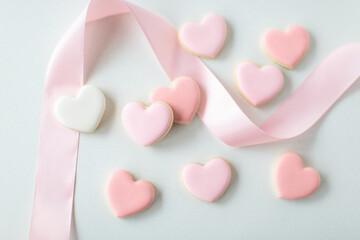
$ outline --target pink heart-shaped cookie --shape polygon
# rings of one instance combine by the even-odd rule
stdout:
[[[186,24],[180,29],[179,34],[179,40],[182,46],[193,55],[209,58],[215,58],[218,53],[221,49],[225,40],[226,36],[226,24],[223,18],[219,15],[213,13],[206,15],[200,24],[191,22]]]
[[[270,66],[270,65],[259,68],[252,62],[247,61],[238,65],[235,71],[235,84],[239,92],[254,106],[258,106],[270,100],[278,94],[283,87],[284,79],[283,75],[280,69],[274,66]]]
[[[200,101],[200,91],[198,86],[196,82],[192,79],[188,77],[179,77],[173,81],[173,87],[169,88],[161,87],[156,89],[150,94],[149,101],[151,103],[159,101],[166,102],[172,108],[174,116],[174,122],[181,123],[189,123],[193,118],[198,108]]]
[[[296,154],[292,152],[288,152],[280,156],[280,157],[276,164],[274,171],[274,176],[275,186],[277,190],[279,197],[285,199],[297,199],[304,198],[312,194],[319,187],[320,183],[320,177],[316,170],[309,168],[303,168],[302,161],[300,157]]]
[[[213,202],[217,200],[225,191],[230,183],[231,177],[231,169],[229,164],[223,159],[219,158],[211,159],[207,164],[203,166],[197,163],[193,163],[189,164],[183,169],[182,174],[182,180],[185,187],[188,191],[196,197],[204,201],[209,202]]]
[[[150,206],[153,201],[155,193],[154,189],[151,183],[144,180],[133,181],[132,176],[126,171],[122,170],[118,170],[113,173],[107,186],[107,198],[111,208],[114,212],[116,216],[120,218],[129,216],[137,213],[144,210]]]
[[[122,119],[124,127],[128,134],[132,137],[134,141],[143,146],[148,146],[158,141],[167,134],[171,127],[173,122],[173,114],[171,109],[166,103],[160,102],[156,102],[148,107],[143,103],[134,101],[126,104],[122,112]]]
[[[309,44],[309,36],[306,30],[300,26],[296,25],[292,25],[284,32],[276,30],[270,30],[266,32],[262,40],[262,44],[265,51],[273,61],[284,67],[291,69],[300,61],[307,51]]]

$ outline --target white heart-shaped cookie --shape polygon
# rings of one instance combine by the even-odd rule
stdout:
[[[54,108],[54,112],[57,119],[62,125],[70,129],[81,132],[87,133],[91,133],[95,131],[101,120],[105,110],[106,104],[105,97],[101,90],[93,86],[89,85],[84,85],[79,91],[76,97],[68,96],[63,96],[58,99],[55,103]]]

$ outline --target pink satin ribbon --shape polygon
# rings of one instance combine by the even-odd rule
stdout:
[[[245,115],[218,80],[202,62],[199,58],[188,53],[178,44],[177,31],[167,21],[155,14],[130,3],[120,0],[92,0],[88,6],[63,37],[54,51],[49,64],[45,84],[41,128],[32,219],[31,223],[30,240],[62,240],[69,239],[71,220],[79,134],[63,127],[55,120],[53,113],[53,105],[55,100],[62,95],[76,94],[77,90],[83,85],[84,47],[86,23],[117,14],[130,13],[137,21],[147,38],[160,64],[170,79],[174,79],[179,76],[190,76],[198,82],[202,92],[202,99],[198,112],[199,116],[212,133],[225,143],[232,146],[244,146],[277,141],[294,137],[304,132],[312,126],[360,76],[360,43],[354,43],[343,46],[336,50],[323,61],[309,76],[277,109],[261,126],[257,126]]]

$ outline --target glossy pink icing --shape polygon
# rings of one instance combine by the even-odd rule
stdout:
[[[181,123],[190,123],[194,116],[198,108],[200,101],[200,91],[198,86],[196,82],[192,78],[188,77],[179,77],[173,81],[173,85],[172,88],[168,88],[162,87],[156,89],[150,94],[149,101],[151,103],[159,101],[165,102],[170,105],[173,111],[174,117],[174,122]]]
[[[155,194],[152,184],[144,180],[133,181],[132,176],[126,171],[122,170],[118,170],[113,173],[107,186],[107,198],[111,208],[114,212],[116,216],[120,218],[129,216],[137,213],[144,210],[150,206],[153,201]]]
[[[216,57],[216,56],[221,49],[226,37],[226,24],[223,18],[219,15],[212,13],[205,16],[201,23],[187,23],[180,29],[179,34],[179,38],[180,42],[185,48],[187,50],[194,55],[212,58]]]
[[[277,162],[274,170],[274,174],[275,186],[277,190],[279,197],[285,199],[297,199],[304,198],[310,195],[317,190],[320,184],[320,177],[316,170],[308,167],[303,169],[302,161],[300,157],[295,153],[289,152],[280,156],[279,160]]]
[[[144,146],[148,146],[154,143],[159,140],[165,135],[171,127],[173,122],[173,114],[171,109],[166,103],[160,102],[155,102],[147,108],[143,103],[134,101],[126,104],[122,112],[122,119],[124,127],[127,132],[133,139],[137,143]]]
[[[309,44],[309,36],[307,32],[303,27],[296,25],[292,25],[284,32],[276,30],[270,30],[264,34],[262,45],[264,49],[269,56],[276,62],[283,66],[291,69],[300,61],[307,51]]]
[[[231,169],[229,164],[223,159],[219,158],[211,159],[207,164],[203,166],[197,163],[193,163],[189,164],[183,169],[182,174],[182,180],[185,187],[189,192],[198,198],[204,201],[211,202],[215,201],[224,193],[228,186],[230,182],[231,178]]]
[[[242,95],[254,106],[258,106],[270,100],[278,94],[281,90],[283,86],[284,80],[283,75],[280,69],[274,66],[269,65],[259,68],[252,62],[247,61],[240,63],[236,69],[235,76],[235,84]]]

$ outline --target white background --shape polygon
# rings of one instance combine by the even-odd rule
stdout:
[[[176,125],[162,141],[151,147],[146,148],[136,145],[125,133],[120,120],[121,108],[130,100],[146,100],[149,92],[156,87],[170,85],[139,28],[128,14],[107,19],[89,26],[87,34],[96,34],[92,42],[87,43],[87,54],[97,61],[86,62],[90,69],[88,82],[101,88],[106,94],[108,106],[103,121],[95,134],[81,135],[75,199],[74,220],[72,239],[90,240],[115,239],[169,239],[173,240],[194,239],[350,239],[360,239],[360,82],[356,83],[332,109],[310,130],[297,138],[282,142],[242,148],[228,147],[214,137],[196,116],[191,125]],[[152,0],[135,0],[133,2],[165,17],[177,28],[186,21],[199,21],[205,13],[214,12],[222,15],[228,23],[228,36],[223,49],[215,60],[205,60],[207,64],[236,98],[245,112],[257,123],[261,123],[305,78],[323,58],[333,50],[343,44],[360,40],[359,14],[360,1],[316,1],[312,0],[294,1],[184,0],[180,1]],[[0,0],[0,196],[0,239],[13,240],[27,239],[31,214],[44,77],[48,60],[59,39],[86,4],[87,0],[46,0]],[[232,80],[233,69],[240,60],[251,60],[260,65],[272,64],[261,51],[259,41],[262,34],[270,28],[283,29],[292,24],[299,24],[307,28],[312,39],[309,51],[301,63],[293,71],[283,70],[286,79],[283,91],[271,102],[257,109],[249,106],[236,92]],[[136,178],[148,179],[156,188],[156,199],[149,209],[135,216],[124,219],[116,219],[107,205],[104,190],[108,176],[118,168],[129,170]],[[276,197],[272,184],[272,166],[278,155],[287,151],[294,151],[301,155],[305,164],[318,170],[322,178],[321,185],[317,192],[306,199],[294,201],[281,200]],[[189,162],[205,162],[217,155],[230,161],[233,171],[233,177],[227,193],[214,204],[205,203],[188,194],[181,185],[179,174],[184,165]]]

